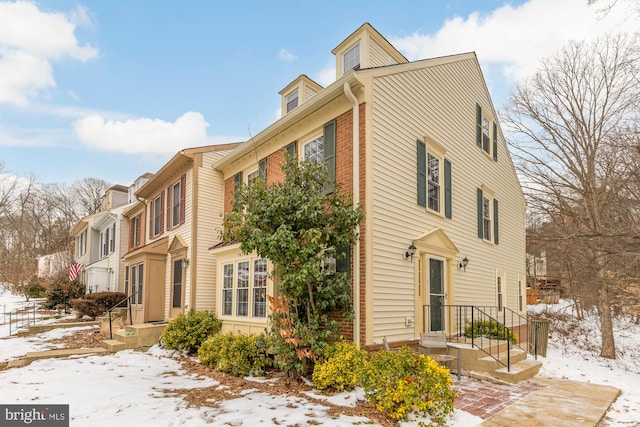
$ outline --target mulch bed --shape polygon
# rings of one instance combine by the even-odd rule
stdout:
[[[197,407],[204,406],[209,406],[219,401],[243,397],[248,388],[275,395],[285,395],[298,397],[319,405],[329,408],[327,412],[330,416],[337,416],[341,415],[367,417],[372,421],[384,427],[393,427],[398,424],[366,402],[357,402],[355,407],[339,406],[325,400],[313,398],[305,393],[312,391],[313,387],[301,381],[283,378],[279,375],[267,376],[277,381],[261,382],[253,381],[220,372],[189,358],[182,358],[180,361],[184,370],[194,374],[211,378],[225,386],[223,389],[217,386],[187,390],[174,390],[175,394],[185,394],[185,399],[189,404]]]

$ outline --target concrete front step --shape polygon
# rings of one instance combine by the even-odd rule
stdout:
[[[519,362],[527,359],[527,354],[525,351],[518,349],[511,349],[509,358],[506,351],[497,355],[497,359],[491,356],[480,357],[471,369],[480,371],[491,372],[500,369],[510,362],[511,366]]]
[[[511,365],[509,371],[505,366],[490,373],[493,376],[503,381],[514,384],[530,379],[536,376],[542,367],[542,362],[530,359],[526,359]]]
[[[127,325],[124,330],[119,330],[113,333],[113,339],[104,341],[105,345],[110,351],[114,352],[126,349],[133,349],[150,347],[158,343],[161,336],[167,324],[163,323],[158,324],[145,323],[147,324]]]
[[[28,352],[25,357],[17,360],[8,361],[8,367],[20,367],[25,366],[35,360],[51,358],[58,358],[74,356],[82,356],[98,354],[104,354],[109,352],[107,349],[101,347],[97,348],[88,348],[66,349],[58,349],[35,352]]]
[[[84,321],[82,322],[65,322],[46,324],[35,325],[31,325],[25,329],[20,329],[18,332],[18,336],[25,336],[48,331],[50,330],[62,328],[69,328],[91,326],[96,326],[100,323],[96,321]]]

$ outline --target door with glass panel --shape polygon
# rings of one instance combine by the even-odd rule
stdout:
[[[429,306],[429,331],[434,332],[445,331],[445,289],[444,266],[444,261],[436,258],[428,258],[428,274]]]

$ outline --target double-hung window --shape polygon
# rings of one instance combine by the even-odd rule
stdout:
[[[360,43],[357,43],[343,54],[343,74],[345,74],[349,71],[353,69],[359,69],[360,63]]]
[[[162,219],[162,196],[157,196],[153,201],[153,236],[157,236],[161,233]]]
[[[430,138],[425,138],[426,143],[421,140],[417,140],[417,203],[421,206],[426,207],[428,211],[439,215],[443,215],[447,218],[452,218],[452,192],[451,169],[451,162],[444,157],[446,150],[439,144]]]
[[[230,264],[223,264],[223,278],[222,301],[223,306],[222,309],[223,315],[230,316],[233,314],[233,280],[234,266],[231,262]]]
[[[236,291],[237,297],[236,316],[248,316],[249,296],[249,261],[242,261],[237,264],[237,280],[236,282],[237,286]]]
[[[182,184],[180,180],[172,186],[172,226],[174,227],[180,224],[181,214],[180,215],[181,209],[181,195],[182,191],[181,188]]]
[[[428,208],[436,212],[440,212],[440,199],[441,201],[440,192],[440,159],[434,155],[428,152],[427,155],[428,196]]]
[[[477,199],[478,237],[488,242],[492,242],[497,245],[499,242],[499,221],[498,201],[495,197],[494,192],[484,186],[477,189]]]
[[[262,318],[266,317],[266,303],[267,281],[267,260],[263,258],[253,260],[253,317],[257,317]]]
[[[221,312],[223,316],[247,318],[257,320],[265,320],[267,313],[267,260],[263,258],[255,258],[251,260],[241,260],[234,263],[226,263],[222,265]]]
[[[289,112],[298,106],[299,100],[298,90],[296,89],[295,91],[286,96],[285,100],[286,104],[286,110],[287,114]]]
[[[492,156],[494,161],[498,161],[498,147],[497,140],[498,134],[497,123],[492,118],[490,111],[483,108],[480,104],[476,104],[476,145],[482,149],[488,156]]]
[[[252,187],[254,183],[258,180],[259,174],[258,170],[255,170],[247,175],[247,183],[248,187]]]
[[[321,164],[324,160],[324,138],[322,134],[304,144],[303,147],[303,155],[305,160],[309,159]]]

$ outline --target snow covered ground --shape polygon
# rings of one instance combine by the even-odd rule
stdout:
[[[222,426],[295,425],[349,426],[367,424],[368,420],[363,417],[341,415],[337,417],[328,414],[329,407],[295,396],[277,396],[250,389],[240,398],[227,400],[198,408],[189,406],[176,390],[209,387],[225,387],[212,380],[186,372],[170,353],[155,346],[146,352],[125,351],[110,355],[36,361],[25,367],[0,371],[0,382],[3,386],[0,399],[1,404],[27,403],[70,404],[71,426],[181,426],[218,425]],[[610,385],[621,389],[622,393],[607,415],[607,426],[627,426],[640,425],[640,326],[626,322],[616,322],[616,331],[619,359],[612,361],[598,357],[598,333],[592,316],[572,329],[576,337],[553,335],[540,375]],[[0,339],[0,362],[16,358],[28,351],[42,349],[43,342],[73,332],[51,331],[38,336]],[[468,427],[479,426],[483,420],[457,409],[447,425]],[[362,390],[331,396],[331,403],[346,406],[353,405],[356,399],[362,398]],[[569,310],[567,303],[554,306],[537,306],[534,310]],[[584,341],[587,335],[591,344],[579,349],[569,343],[573,339]],[[419,419],[401,426],[417,426]],[[311,396],[320,400],[321,394]]]

